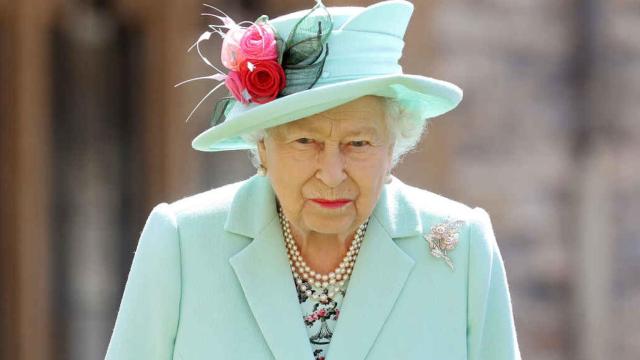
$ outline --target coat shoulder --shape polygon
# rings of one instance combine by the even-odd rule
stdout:
[[[241,187],[248,181],[244,180],[235,183],[229,184],[216,188],[190,195],[175,201],[169,204],[172,211],[178,219],[185,219],[203,217],[226,217],[236,194]]]
[[[402,195],[398,197],[403,200],[417,212],[422,224],[432,224],[453,221],[461,221],[465,223],[465,227],[471,231],[482,234],[486,238],[486,234],[492,234],[493,232],[489,213],[484,208],[476,206],[472,206],[430,191],[404,184],[400,184]]]
[[[189,196],[169,204],[170,209],[174,213],[178,226],[184,229],[198,229],[198,236],[204,232],[221,234],[222,229],[232,233],[252,237],[259,232],[262,227],[276,216],[275,207],[275,197],[269,181],[265,176],[254,176],[245,180]]]
[[[463,203],[429,191],[398,182],[394,197],[398,207],[405,207],[404,211],[398,212],[400,220],[396,220],[395,224],[411,224],[414,220],[420,233],[419,239],[432,234],[437,225],[444,225],[459,234],[457,249],[467,249],[453,252],[451,258],[457,267],[463,267],[473,266],[479,269],[487,269],[494,260],[502,262],[497,242],[494,233],[489,213],[481,207],[473,207]]]
[[[472,207],[464,203],[424,189],[405,184],[399,185],[399,187],[410,204],[420,211],[426,213],[433,215],[445,216],[450,215],[461,215],[469,213],[472,209]]]
[[[474,208],[464,203],[427,190],[406,184],[398,180],[391,183],[387,189],[388,194],[386,207],[390,209],[390,215],[402,216],[406,218],[410,214],[416,217],[417,221],[423,224],[438,222],[446,219],[461,220],[467,220],[474,215]],[[393,208],[398,208],[394,212]]]

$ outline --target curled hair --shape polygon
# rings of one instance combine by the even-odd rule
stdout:
[[[410,152],[415,148],[426,128],[427,121],[422,117],[421,104],[417,102],[413,103],[403,103],[393,98],[384,97],[385,107],[385,120],[393,142],[392,165],[395,166],[402,158],[406,154]],[[258,142],[262,141],[266,135],[265,129],[260,129],[253,132],[241,136],[246,143],[257,145],[250,150],[250,158],[253,165],[257,168],[260,164],[260,159],[258,153],[257,146]]]

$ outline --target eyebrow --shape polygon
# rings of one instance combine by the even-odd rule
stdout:
[[[320,126],[315,123],[309,123],[309,124],[293,126],[293,127],[283,129],[283,134],[288,135],[294,132],[308,132],[314,134],[323,133],[325,129],[321,128]],[[364,126],[346,130],[342,135],[344,137],[349,137],[357,135],[364,135],[377,136],[381,135],[379,130],[372,126]]]

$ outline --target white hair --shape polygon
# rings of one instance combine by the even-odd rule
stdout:
[[[420,109],[421,104],[416,103],[411,106],[404,104],[393,98],[383,97],[385,109],[385,120],[393,142],[392,163],[393,166],[397,165],[404,155],[414,150],[426,128],[427,121],[422,117]],[[255,144],[256,146],[250,150],[250,158],[253,165],[257,168],[260,166],[260,160],[257,148],[257,144],[265,138],[266,134],[266,129],[261,129],[248,133],[242,136],[243,140],[250,144]]]

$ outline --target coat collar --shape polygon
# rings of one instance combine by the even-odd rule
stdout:
[[[229,260],[240,282],[249,305],[267,343],[276,359],[313,359],[312,352],[288,261],[276,210],[275,196],[267,177],[253,177],[242,186],[235,195],[225,227],[228,231],[255,239]],[[399,247],[392,238],[409,236],[421,233],[422,227],[419,216],[412,210],[407,199],[403,197],[401,189],[403,184],[395,178],[392,183],[385,186],[372,216],[342,304],[340,319],[337,323],[327,357],[333,360],[360,359],[365,358],[393,307],[414,265],[414,260]]]
[[[267,177],[261,176],[253,176],[244,183],[238,190],[232,202],[227,220],[225,224],[225,230],[248,237],[253,238],[270,222],[277,216],[275,205],[275,195]],[[419,215],[412,203],[411,197],[403,189],[407,186],[394,176],[390,184],[385,185],[372,215],[377,218],[381,225],[391,238],[399,238],[413,236],[423,233],[423,225]]]

